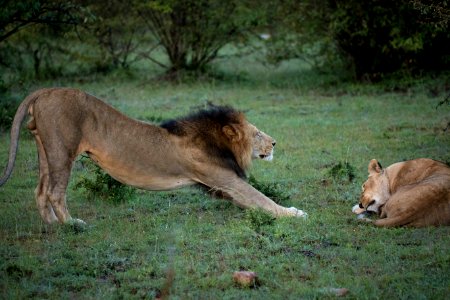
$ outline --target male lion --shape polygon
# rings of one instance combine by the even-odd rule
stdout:
[[[377,226],[391,227],[398,226],[409,226],[414,227],[450,225],[450,167],[440,162],[429,159],[422,158],[393,164],[384,170],[375,158],[370,161],[368,168],[369,175],[368,179],[362,186],[363,190],[359,205],[353,206],[353,212],[359,214],[366,212],[374,212],[380,215],[380,219],[373,222]]]
[[[20,125],[28,112],[32,116],[27,126],[34,135],[37,146],[39,159],[39,183],[35,191],[37,205],[44,222],[51,223],[58,221],[62,223],[85,223],[77,219],[72,219],[67,208],[65,196],[73,161],[79,154],[84,152],[115,179],[125,184],[148,190],[167,190],[195,184],[200,184],[208,187],[213,191],[218,191],[239,206],[245,208],[261,208],[277,216],[305,216],[304,212],[295,208],[286,208],[279,205],[255,189],[245,181],[245,171],[249,168],[252,158],[271,160],[275,141],[246,120],[244,114],[229,107],[217,107],[157,126],[131,119],[95,97],[79,90],[67,88],[40,89],[30,95],[22,102],[17,111],[12,126],[9,160],[4,174],[0,181],[0,186],[6,182],[12,171],[17,151]]]

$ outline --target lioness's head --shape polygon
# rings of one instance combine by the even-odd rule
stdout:
[[[360,197],[360,201],[358,206],[353,207],[353,212],[357,213],[361,213],[365,211],[379,213],[381,207],[385,205],[385,204],[389,198],[389,183],[385,171],[376,159],[372,159],[368,165],[368,169],[369,175],[367,180],[362,186],[362,192]]]

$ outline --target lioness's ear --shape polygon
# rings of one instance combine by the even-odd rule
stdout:
[[[369,164],[368,169],[369,174],[380,173],[381,173],[383,169],[382,168],[381,164],[375,159],[372,159]]]
[[[241,134],[234,126],[230,125],[227,125],[222,128],[223,133],[231,140],[235,142],[235,141],[239,141],[241,138]]]

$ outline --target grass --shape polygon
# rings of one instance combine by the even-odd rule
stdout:
[[[448,106],[435,107],[445,96],[445,78],[414,80],[393,89],[390,85],[338,84],[305,70],[296,72],[290,64],[271,70],[258,65],[250,58],[235,58],[217,63],[225,76],[222,81],[207,80],[182,84],[169,84],[152,80],[150,75],[125,79],[113,76],[91,80],[62,79],[58,81],[29,84],[29,91],[38,87],[58,85],[74,86],[99,96],[130,116],[155,122],[185,114],[209,101],[218,104],[229,104],[246,111],[247,118],[278,141],[273,163],[256,161],[251,171],[254,181],[268,193],[272,191],[282,205],[299,207],[309,213],[309,219],[282,218],[273,219],[258,211],[244,211],[223,200],[212,199],[200,189],[192,188],[163,192],[136,191],[132,199],[115,204],[98,198],[87,198],[83,190],[76,188],[76,182],[88,172],[81,161],[75,164],[68,195],[68,205],[73,216],[85,220],[90,226],[81,232],[65,226],[48,226],[42,223],[35,206],[33,191],[37,182],[37,156],[33,141],[26,131],[22,135],[15,169],[9,182],[0,189],[0,297],[4,299],[38,298],[42,299],[77,298],[81,299],[142,298],[154,299],[169,294],[171,299],[317,299],[335,298],[335,288],[348,288],[348,299],[446,299],[450,291],[450,227],[413,229],[406,228],[384,229],[358,222],[350,209],[358,200],[361,185],[367,174],[367,164],[371,158],[377,158],[384,166],[406,159],[424,156],[450,162],[450,134],[444,130],[450,120]],[[254,270],[260,277],[255,288],[241,288],[232,282],[232,273],[239,270]],[[7,161],[8,134],[1,134],[0,161],[2,167]],[[430,87],[437,87],[438,93],[429,94]],[[234,80],[230,74],[241,74]]]

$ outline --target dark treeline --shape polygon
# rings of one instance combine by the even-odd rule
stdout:
[[[287,0],[258,1],[252,0],[168,0],[164,1],[74,0],[69,1],[49,0],[0,0],[0,63],[3,84],[12,78],[50,78],[73,72],[105,72],[119,68],[127,69],[140,61],[147,60],[160,66],[171,76],[184,71],[204,72],[224,46],[233,42],[253,50],[256,42],[269,63],[275,63],[294,58],[305,59],[318,68],[333,68],[344,69],[358,80],[379,80],[385,75],[401,70],[410,73],[447,70],[450,65],[449,1],[413,0],[372,0],[368,1],[350,0],[307,0],[303,1]]]

